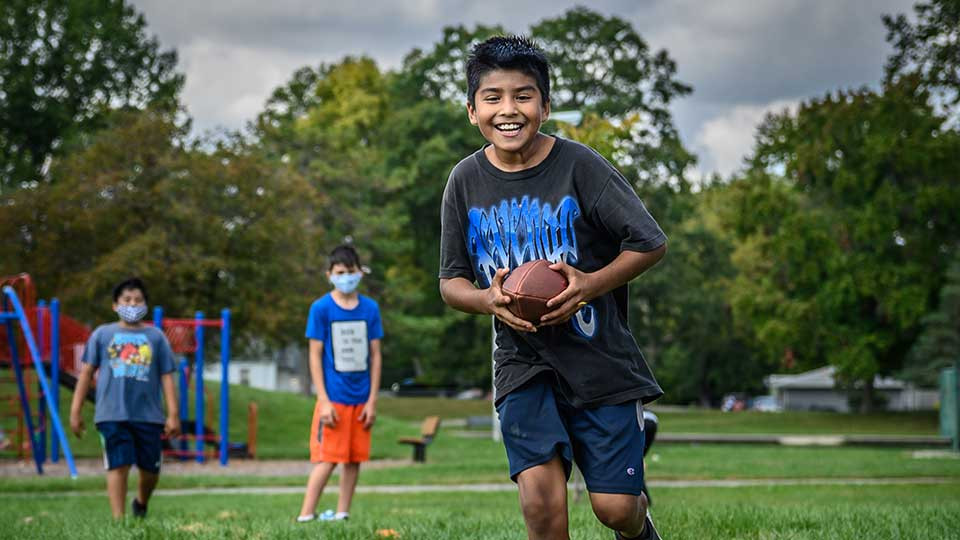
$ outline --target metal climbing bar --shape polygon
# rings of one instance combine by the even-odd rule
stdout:
[[[77,471],[73,456],[60,419],[58,404],[52,402],[53,395],[43,367],[41,356],[27,317],[14,289],[9,286],[4,286],[3,291],[5,298],[10,304],[19,321],[24,338],[33,360],[36,373],[45,397],[52,424],[62,445],[62,449],[72,478],[77,478]],[[12,345],[14,341],[12,331],[12,323],[8,322],[8,334]],[[42,465],[38,462],[38,472],[42,473]],[[34,458],[38,457],[36,451],[34,451]],[[29,414],[27,405],[24,411]]]

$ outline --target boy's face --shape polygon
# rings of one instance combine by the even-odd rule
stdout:
[[[355,266],[350,266],[340,263],[335,263],[327,272],[328,277],[333,276],[348,274],[352,274],[360,272],[359,268]]]
[[[133,288],[135,289],[124,289],[118,298],[113,304],[113,309],[115,310],[120,306],[134,306],[144,304],[146,303],[143,293],[140,289]]]
[[[550,109],[549,102],[543,103],[542,96],[534,78],[520,71],[498,69],[489,72],[482,77],[474,98],[475,106],[467,105],[468,115],[471,123],[479,128],[484,138],[500,151],[514,153],[525,153],[535,141],[541,125],[549,116]]]

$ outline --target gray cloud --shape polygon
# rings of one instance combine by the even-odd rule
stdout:
[[[675,103],[673,109],[682,138],[701,157],[700,171],[732,172],[750,147],[754,126],[764,111],[840,88],[875,85],[882,75],[882,64],[889,51],[880,17],[884,13],[910,13],[913,0],[728,0],[711,2],[696,0],[602,0],[589,3],[592,9],[629,20],[654,49],[666,49],[677,62],[680,79],[695,86],[694,94]],[[343,2],[324,0],[229,1],[133,0],[164,47],[178,49],[181,69],[187,76],[184,99],[199,131],[216,127],[240,128],[260,110],[271,90],[286,81],[297,67],[335,61],[347,55],[368,54],[384,68],[396,68],[413,47],[428,48],[439,39],[444,25],[502,24],[508,31],[522,32],[541,19],[556,16],[579,2],[564,0],[550,2],[550,11],[544,11],[544,3],[515,0],[491,0],[484,2],[431,0]]]

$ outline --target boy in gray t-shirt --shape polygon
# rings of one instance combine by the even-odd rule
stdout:
[[[85,430],[81,409],[95,371],[99,369],[96,392],[95,423],[101,436],[107,471],[107,489],[113,516],[118,519],[124,516],[127,480],[131,465],[136,464],[139,470],[138,492],[132,503],[132,512],[137,517],[145,517],[149,499],[158,482],[162,455],[161,434],[176,435],[180,430],[179,415],[172,374],[175,369],[172,350],[162,330],[141,322],[147,312],[147,294],[145,285],[138,278],[131,278],[117,285],[113,292],[113,308],[120,318],[118,322],[99,326],[89,338],[84,351],[81,370],[72,402],[70,418],[71,429],[77,437],[82,437]],[[161,401],[161,389],[168,413],[164,417]]]

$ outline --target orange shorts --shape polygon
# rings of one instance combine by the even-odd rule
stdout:
[[[371,430],[365,428],[359,418],[364,405],[349,405],[333,403],[338,419],[335,427],[320,424],[320,407],[317,401],[313,416],[310,440],[310,461],[316,463],[320,462],[337,463],[356,463],[368,461],[370,452],[371,438]]]

